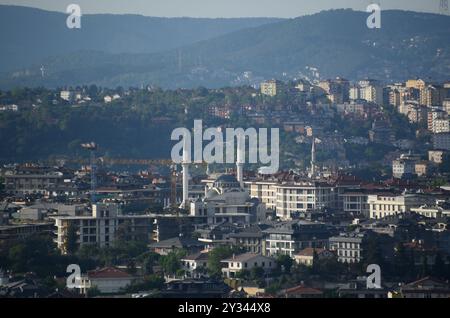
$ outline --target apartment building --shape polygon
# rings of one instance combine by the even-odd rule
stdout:
[[[363,255],[364,245],[366,241],[367,237],[365,233],[354,232],[352,233],[342,233],[338,236],[331,237],[329,240],[330,251],[335,251],[339,262],[344,263],[359,263],[363,259]]]
[[[288,255],[291,257],[299,251],[309,247],[312,248],[326,248],[328,244],[328,239],[330,234],[325,224],[318,222],[313,222],[301,220],[295,220],[297,221],[282,222],[273,227],[262,231],[266,234],[263,244],[263,251],[264,255],[272,256],[281,255]]]
[[[273,97],[277,95],[277,89],[280,87],[278,87],[281,83],[275,80],[272,80],[268,81],[262,82],[260,86],[261,90],[261,94]]]
[[[359,216],[367,218],[369,217],[369,213],[370,211],[368,203],[368,198],[369,192],[364,189],[346,189],[340,196],[343,202],[343,211],[347,214],[355,216]]]
[[[400,178],[402,178],[411,176],[416,174],[416,163],[420,161],[420,157],[416,155],[409,153],[407,154],[401,154],[399,158],[395,159],[392,163],[392,171],[394,178],[402,179]]]
[[[417,194],[411,194],[407,193],[399,194],[395,194],[391,192],[383,194],[369,195],[368,198],[369,210],[370,218],[374,219],[378,219],[393,215],[404,214],[402,213],[410,212],[412,208],[417,207],[423,204],[430,202],[429,198],[423,195]]]
[[[100,203],[92,205],[92,214],[87,216],[52,216],[51,219],[54,219],[56,228],[56,242],[58,247],[63,253],[67,252],[66,249],[69,228],[73,226],[76,230],[77,242],[78,246],[89,245],[97,245],[102,248],[108,246],[113,242],[120,237],[126,240],[140,240],[146,242],[150,242],[152,235],[153,222],[156,217],[147,215],[122,215],[117,204],[107,203]]]
[[[51,168],[30,166],[23,166],[6,172],[4,176],[5,180],[5,191],[10,194],[18,195],[35,194],[44,194],[53,189],[64,186],[66,178],[65,179],[64,173]]]

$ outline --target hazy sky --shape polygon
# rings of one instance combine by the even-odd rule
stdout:
[[[69,3],[80,4],[83,14],[94,13],[132,13],[150,16],[158,16],[177,17],[181,16],[198,17],[259,17],[263,16],[278,17],[294,17],[312,13],[326,9],[337,8],[352,8],[356,10],[364,10],[370,2],[380,2],[382,9],[398,9],[438,13],[440,0],[380,0],[376,1],[366,0],[0,0],[0,4],[20,5],[41,8],[53,11],[64,11]]]

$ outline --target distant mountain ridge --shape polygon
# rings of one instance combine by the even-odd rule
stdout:
[[[368,13],[349,10],[331,10],[312,15],[270,23],[238,30],[186,45],[181,48],[146,54],[112,54],[98,50],[82,50],[45,59],[41,62],[48,68],[48,74],[42,79],[39,70],[40,64],[20,69],[0,77],[0,87],[47,85],[51,87],[66,85],[95,84],[109,87],[151,84],[169,88],[202,86],[213,87],[242,84],[243,73],[252,74],[256,79],[267,78],[290,78],[304,76],[309,66],[318,69],[322,78],[342,76],[352,79],[371,77],[387,81],[397,81],[417,76],[439,80],[450,80],[450,17],[434,14],[400,11],[382,11],[382,29],[369,29],[366,25]]]
[[[51,56],[58,56],[84,50],[101,51],[107,53],[152,53],[176,48],[242,29],[279,21],[282,19],[274,18],[207,19],[187,18],[169,18],[149,17],[138,15],[120,15],[104,14],[82,15],[81,22],[81,29],[70,29],[66,27],[67,14],[26,7],[0,5],[0,36],[2,43],[0,53],[0,72],[10,71],[31,65]]]

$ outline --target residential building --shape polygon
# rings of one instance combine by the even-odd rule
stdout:
[[[108,267],[100,269],[95,270],[87,272],[87,283],[90,288],[96,287],[100,293],[105,294],[112,294],[121,292],[135,280],[135,277],[122,270],[112,267]]]
[[[292,221],[277,223],[272,227],[263,231],[266,235],[264,242],[264,255],[270,256],[283,255],[288,255],[292,258],[296,252],[309,247],[314,248],[323,248],[327,247],[330,233],[325,224],[317,222],[313,222],[302,220],[295,220],[297,221]]]
[[[354,232],[350,233],[342,233],[338,236],[330,237],[329,242],[330,250],[335,251],[339,262],[346,263],[359,263],[363,259],[363,255],[364,245],[367,238],[366,233],[362,232]]]
[[[55,220],[56,232],[56,242],[59,249],[64,253],[66,252],[66,247],[69,228],[73,226],[76,231],[76,243],[80,246],[93,244],[102,247],[108,246],[120,236],[124,239],[133,240],[138,240],[146,242],[150,242],[152,237],[152,226],[155,216],[145,215],[122,215],[117,204],[107,203],[97,203],[92,206],[92,214],[80,216],[50,216]]]
[[[296,213],[305,212],[317,211],[327,207],[334,207],[336,204],[336,198],[333,186],[325,182],[306,179],[302,181],[281,183],[275,186],[276,198],[276,216],[284,220],[291,220]]]
[[[310,267],[312,267],[314,263],[315,258],[316,256],[317,260],[328,259],[334,257],[334,253],[328,250],[320,248],[306,248],[302,250],[301,250],[293,256],[294,259],[296,263],[302,265]]]
[[[69,90],[64,90],[60,92],[60,98],[68,102],[72,102],[74,100],[75,96],[74,92]]]
[[[424,298],[428,299],[435,298],[441,298],[448,299],[450,296],[450,287],[449,283],[430,277],[426,277],[421,279],[414,282],[409,283],[400,287],[400,294],[402,298]]]
[[[187,256],[182,258],[181,261],[183,270],[185,270],[187,277],[191,278],[200,279],[208,276],[207,273],[208,253],[204,252],[199,252]]]
[[[368,196],[369,192],[364,189],[346,189],[340,196],[343,201],[343,211],[349,215],[366,217],[367,219],[369,216],[370,211],[368,201]]]
[[[430,202],[430,198],[423,195],[406,193],[400,194],[396,194],[387,192],[389,193],[382,194],[368,195],[368,201],[370,212],[370,218],[375,219],[383,218],[388,216],[402,214],[411,211],[411,208],[418,207],[423,204]]]
[[[225,277],[231,278],[235,278],[236,274],[244,270],[250,271],[254,268],[261,268],[267,273],[275,269],[277,265],[276,264],[276,260],[273,258],[253,253],[244,253],[246,254],[233,255],[233,257],[220,261],[227,265],[221,270]]]
[[[37,194],[41,194],[43,195],[49,190],[63,186],[67,177],[61,172],[52,168],[33,166],[22,166],[13,170],[7,171],[4,176],[5,180],[5,191],[10,194],[18,195]]]
[[[411,177],[411,176],[416,174],[416,163],[420,160],[419,156],[410,153],[406,154],[401,154],[401,156],[397,159],[392,162],[392,170],[394,178],[396,178],[400,179],[406,177]]]
[[[433,134],[432,137],[433,148],[435,149],[442,150],[450,151],[450,132],[446,132],[448,133],[443,133]]]
[[[150,244],[150,249],[154,252],[160,255],[167,255],[172,252],[179,250],[185,250],[191,253],[197,253],[203,250],[206,244],[198,240],[187,237],[175,237],[169,239],[154,243]]]
[[[237,246],[242,247],[248,252],[252,253],[263,254],[263,243],[265,234],[262,232],[270,226],[260,224],[262,225],[253,225],[249,227],[245,228],[234,233],[229,234],[229,239],[231,240],[232,244]]]
[[[443,161],[444,154],[445,152],[441,150],[432,150],[428,151],[429,158],[428,159],[429,161],[434,163],[437,164],[441,164]]]
[[[277,89],[279,88],[278,86],[282,84],[275,80],[269,80],[271,81],[266,81],[261,83],[260,87],[261,89],[261,93],[264,95],[270,96],[272,97],[277,95]]]
[[[307,287],[303,285],[298,286],[283,290],[279,295],[280,297],[289,298],[302,299],[323,298],[324,296],[324,292],[319,289],[315,288]]]

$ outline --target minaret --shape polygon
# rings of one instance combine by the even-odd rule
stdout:
[[[241,138],[239,137],[238,136],[237,149],[237,157],[236,168],[237,166],[236,175],[237,180],[240,184],[241,188],[244,188],[243,175],[243,169],[245,158],[244,159],[245,156],[243,146],[241,142]]]
[[[314,178],[315,176],[316,171],[315,170],[315,138],[313,137],[311,153],[311,178]]]
[[[186,135],[184,139],[183,154],[182,171],[183,177],[182,182],[183,194],[182,203],[180,207],[180,208],[185,209],[190,208],[188,207],[189,195],[189,164],[190,160],[189,155],[190,149],[187,148],[189,144],[187,140],[187,136]]]

